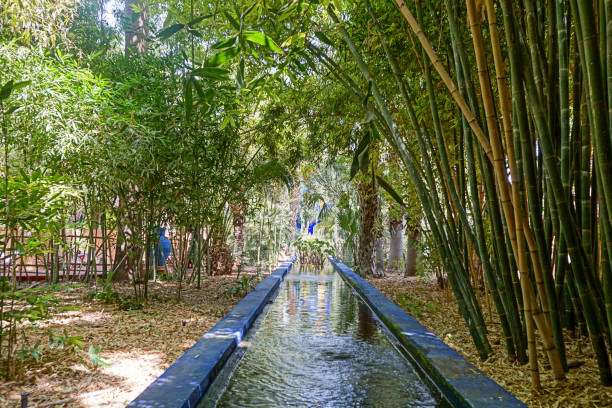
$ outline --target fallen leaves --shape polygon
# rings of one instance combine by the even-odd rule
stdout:
[[[550,370],[545,370],[542,366],[546,359],[539,344],[539,359],[543,390],[538,394],[534,394],[530,385],[530,377],[527,365],[522,366],[507,360],[504,353],[504,342],[497,316],[486,307],[482,307],[489,332],[489,339],[495,354],[485,361],[481,361],[471,339],[467,326],[458,311],[457,305],[449,289],[440,290],[434,282],[422,277],[405,277],[391,275],[384,278],[370,280],[380,290],[414,316],[452,348],[464,355],[468,360],[531,407],[595,408],[612,407],[612,390],[600,385],[597,366],[587,338],[574,339],[565,335],[568,360],[583,363],[568,372],[566,381],[558,382],[553,379]]]
[[[167,367],[233,307],[241,296],[232,294],[232,289],[236,284],[235,276],[220,276],[205,279],[200,290],[193,287],[183,288],[180,301],[176,300],[177,286],[171,282],[155,282],[150,285],[150,299],[143,309],[123,311],[116,305],[107,304],[86,298],[92,287],[68,285],[59,292],[60,303],[49,318],[25,330],[27,344],[45,344],[41,360],[28,359],[24,364],[20,378],[12,382],[0,382],[0,407],[18,407],[21,393],[28,393],[29,407],[123,407],[136,396]],[[48,347],[49,330],[82,339],[83,349],[76,352],[71,348]],[[116,285],[115,291],[128,296],[132,291],[131,285]]]

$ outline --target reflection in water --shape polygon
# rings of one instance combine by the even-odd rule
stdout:
[[[274,303],[250,341],[250,345],[231,378],[217,405],[219,407],[430,407],[438,405],[427,387],[422,383],[412,367],[395,349],[378,326],[369,308],[358,299],[337,273],[330,268],[323,270],[309,270],[296,268],[286,278]]]

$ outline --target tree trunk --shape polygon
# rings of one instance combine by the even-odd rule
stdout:
[[[233,218],[234,250],[233,255],[234,260],[233,265],[233,270],[239,274],[241,272],[243,252],[244,252],[244,244],[245,210],[243,203],[231,205],[231,209]]]
[[[357,264],[359,272],[362,276],[375,274],[376,269],[374,251],[375,246],[379,233],[377,224],[380,208],[376,186],[372,178],[365,177],[357,181],[357,188],[360,211],[360,223],[358,249],[358,260]]]
[[[112,268],[113,273],[112,280],[115,281],[129,281],[129,276],[127,264],[128,251],[127,250],[127,241],[125,233],[118,221],[117,230],[117,236],[114,262]]]
[[[374,276],[379,277],[383,277],[385,271],[384,258],[384,239],[381,235],[376,241],[375,252],[375,263]]]
[[[403,217],[390,217],[389,220],[390,245],[388,263],[388,269],[392,272],[398,272],[401,264],[403,253]]]
[[[407,231],[405,262],[404,276],[415,276],[416,274],[417,259],[418,255],[415,245],[415,243],[419,236],[419,232],[418,228],[412,228]]]
[[[143,54],[146,50],[146,38],[148,34],[147,25],[146,26],[148,14],[146,7],[141,0],[125,0],[125,6],[124,10],[125,16],[125,54],[128,55],[132,53]]]
[[[211,264],[211,275],[227,275],[232,273],[233,262],[232,257],[231,250],[223,233],[220,233],[215,227],[211,239],[211,251],[210,255],[212,263]]]

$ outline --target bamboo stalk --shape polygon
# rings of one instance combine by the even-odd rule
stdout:
[[[421,44],[431,61],[434,67],[442,79],[445,85],[466,119],[482,147],[485,153],[489,159],[493,160],[491,148],[486,135],[478,123],[474,114],[469,108],[467,103],[460,93],[459,90],[442,64],[439,60],[437,55],[418,23],[408,8],[403,0],[395,0],[398,7]]]
[[[411,153],[406,147],[404,142],[397,132],[397,128],[390,114],[374,80],[347,32],[342,26],[331,6],[328,10],[330,17],[337,25],[357,64],[359,69],[366,80],[371,84],[372,94],[374,98],[390,132],[390,141],[397,150],[400,157],[405,164],[422,202],[429,203],[428,197],[420,175],[415,165],[415,161]],[[486,335],[486,330],[480,309],[469,284],[465,279],[465,275],[460,273],[461,269],[457,262],[460,257],[453,256],[444,259],[444,263],[450,260],[454,265],[448,265],[457,273],[449,273],[449,278],[452,286],[477,348],[482,358],[486,358],[490,353],[490,347]],[[438,236],[439,242],[444,242],[441,234],[437,227],[436,219],[431,208],[424,204],[424,209],[433,231]],[[455,248],[454,243],[450,248]]]

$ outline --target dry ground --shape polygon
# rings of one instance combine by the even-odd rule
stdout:
[[[22,391],[29,393],[29,407],[123,407],[136,396],[183,352],[188,348],[238,301],[244,293],[233,293],[232,288],[236,286],[236,279],[232,275],[204,279],[202,289],[190,288],[184,290],[181,301],[176,302],[176,285],[168,282],[151,283],[150,300],[142,310],[121,310],[119,306],[89,299],[87,295],[93,287],[66,285],[56,294],[60,299],[60,304],[50,318],[41,322],[25,331],[28,344],[33,345],[38,341],[44,347],[41,361],[28,360],[22,365],[20,377],[14,382],[0,382],[0,407],[18,407]],[[49,345],[49,329],[57,335],[80,336],[84,344],[76,351],[69,347],[54,348]],[[100,346],[100,355],[107,364],[96,368],[87,355],[89,345]],[[118,292],[131,293],[131,286],[117,287]]]
[[[500,327],[496,317],[490,310],[489,304],[485,303],[484,312],[490,334],[489,338],[494,350],[494,356],[485,361],[481,361],[472,342],[466,325],[458,312],[456,303],[449,289],[440,290],[435,283],[424,278],[416,277],[406,278],[392,275],[384,278],[370,280],[373,284],[446,342],[450,346],[462,354],[471,362],[531,407],[552,407],[556,408],[577,407],[612,407],[612,387],[604,387],[599,384],[597,366],[587,339],[572,339],[568,336],[568,361],[585,362],[582,366],[569,372],[567,381],[558,383],[553,380],[549,370],[544,370],[541,366],[543,391],[538,395],[532,393],[530,385],[530,376],[527,366],[522,366],[508,362],[504,357],[504,345]],[[540,363],[547,361],[541,353],[539,359]]]

